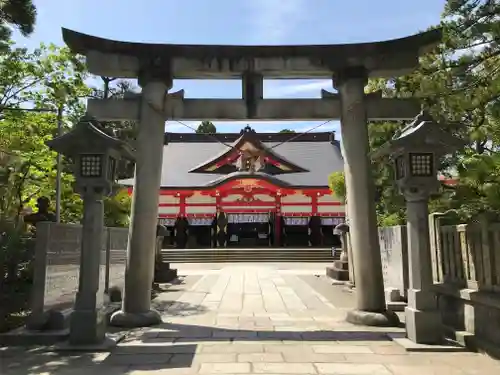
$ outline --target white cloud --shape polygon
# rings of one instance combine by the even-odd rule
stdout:
[[[251,10],[252,20],[255,28],[252,32],[251,38],[253,43],[260,44],[275,44],[282,43],[286,37],[294,28],[303,16],[306,4],[305,0],[251,0]]]

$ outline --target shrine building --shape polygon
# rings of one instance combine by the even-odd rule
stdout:
[[[257,133],[248,126],[239,133],[198,134],[194,133],[166,133],[163,152],[163,162],[159,203],[159,222],[169,228],[171,235],[166,245],[198,248],[202,247],[311,246],[324,247],[338,244],[338,238],[333,235],[333,228],[345,219],[345,208],[343,203],[333,196],[328,186],[328,176],[333,172],[343,170],[343,161],[339,143],[332,132],[310,133]],[[133,179],[122,182],[129,186],[133,185]]]

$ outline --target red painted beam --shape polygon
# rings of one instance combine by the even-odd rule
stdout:
[[[240,209],[238,210],[224,210],[225,213],[232,214],[232,213],[237,214],[242,214],[265,213],[269,213],[269,210],[246,210]],[[293,213],[282,213],[281,216],[288,217],[309,217],[313,215],[309,212],[295,212]],[[325,217],[345,217],[345,212],[336,212],[334,213],[322,213],[318,216]],[[208,214],[199,214],[201,213],[191,214],[189,213],[184,216],[189,218],[200,217],[215,217],[215,214],[212,213]],[[159,218],[175,218],[179,216],[176,214],[159,214]]]
[[[276,203],[272,202],[256,201],[251,202],[231,202],[209,203],[185,203],[186,207],[243,207],[250,205],[255,206],[276,207]],[[311,206],[312,204],[314,210],[315,203],[307,202],[281,202],[281,206]],[[340,206],[345,205],[341,202],[322,202],[320,203],[316,202],[316,208],[322,206]],[[180,205],[180,203],[160,203],[158,207],[176,207]]]

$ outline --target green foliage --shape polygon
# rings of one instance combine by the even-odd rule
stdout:
[[[346,190],[344,173],[342,172],[334,172],[328,176],[328,184],[332,192],[333,196],[340,200],[344,202],[346,202],[347,197],[346,194]]]
[[[214,124],[210,121],[204,121],[197,127],[196,132],[197,133],[210,134],[214,134],[218,131],[217,130]]]
[[[49,197],[54,205],[55,199],[56,163],[56,154],[49,150],[45,142],[57,135],[57,116],[55,112],[64,110],[62,120],[63,130],[68,128],[84,111],[82,100],[90,91],[83,81],[88,77],[81,59],[72,55],[68,49],[42,45],[39,49],[31,52],[25,49],[15,48],[0,56],[0,132],[3,136],[0,140],[0,151],[4,155],[0,160],[0,173],[2,177],[0,185],[0,216],[7,217],[19,214],[25,206],[34,206],[37,196],[44,195]],[[80,198],[72,191],[73,177],[66,166],[62,175],[62,206],[61,215],[62,221],[79,222],[82,210]],[[22,110],[33,106],[44,109],[43,113]]]
[[[0,220],[0,268],[2,271],[2,278],[0,282],[0,332],[5,332],[20,325],[25,317],[28,307],[29,295],[33,281],[33,267],[34,245],[35,241],[31,234],[24,232],[22,227],[11,221],[4,220]]]
[[[28,207],[35,209],[36,199],[40,196],[48,196],[51,202],[55,212],[56,154],[46,146],[46,142],[57,135],[59,119],[63,132],[69,131],[85,112],[84,98],[92,94],[85,82],[88,77],[82,57],[72,55],[68,49],[42,45],[39,49],[32,51],[16,48],[8,48],[0,57],[0,264],[4,273],[0,288],[0,332],[19,324],[26,314],[29,290],[32,284],[33,237],[26,233],[22,224],[21,213]],[[74,178],[69,164],[63,159],[61,202],[61,222],[81,222],[83,207],[81,197],[73,191]],[[105,223],[111,226],[128,226],[130,199],[127,192],[121,191],[116,196],[105,198]],[[106,125],[106,130],[127,140],[135,138],[133,124],[111,123]],[[108,95],[124,95],[133,88],[123,84],[108,88]]]
[[[6,50],[10,44],[11,31],[11,27],[17,28],[23,36],[29,36],[34,30],[37,15],[36,8],[32,0],[2,0],[0,3],[0,49]]]
[[[386,159],[384,160],[372,160],[372,172],[375,183],[376,207],[379,224],[393,223],[392,225],[402,224],[405,219],[405,213],[404,198],[399,192],[394,182],[394,170],[390,161]],[[404,124],[401,122],[371,122],[368,126],[370,149],[375,150],[391,139],[394,135]]]
[[[107,197],[104,202],[105,218],[105,225],[112,227],[127,227],[129,224],[129,219],[131,203],[131,198],[128,193],[126,189],[121,189],[117,194],[112,197]]]
[[[387,213],[378,214],[378,226],[383,227],[402,225],[405,223],[405,217],[403,213],[401,212],[393,212],[395,213],[385,214]]]
[[[81,100],[90,94],[90,90],[84,82],[88,77],[83,59],[72,54],[68,48],[60,48],[53,45],[46,46],[42,44],[39,48],[32,51],[22,48],[14,48],[0,56],[0,112],[3,113],[8,109],[24,108],[33,106],[55,111],[62,106],[69,121],[74,122],[84,113],[84,104]]]
[[[25,205],[31,205],[39,195],[51,195],[55,181],[55,154],[51,152],[44,143],[53,137],[56,126],[52,120],[54,116],[47,114],[14,112],[6,114],[0,122],[0,133],[7,136],[0,139],[0,149],[3,153],[0,159],[0,216],[5,218],[19,215]]]
[[[100,99],[122,99],[129,95],[138,95],[139,89],[130,80],[119,80],[115,78],[104,77],[100,77],[102,81],[102,88],[98,87],[99,88],[93,87],[90,97]],[[110,134],[130,143],[133,147],[137,136],[138,125],[136,121],[106,121],[104,122],[100,121],[103,126]]]
[[[116,81],[114,85],[110,85],[111,79],[104,80],[106,93],[96,89],[92,90],[84,83],[88,77],[83,57],[73,55],[67,48],[59,48],[52,45],[43,45],[34,51],[15,48],[0,56],[0,131],[2,135],[0,139],[0,216],[7,217],[17,215],[28,206],[35,208],[36,198],[41,195],[48,196],[55,211],[56,154],[48,149],[45,142],[57,135],[57,111],[62,112],[62,123],[63,131],[68,131],[85,112],[85,103],[82,99],[88,96],[113,97],[121,97],[136,90],[128,81]],[[62,175],[61,208],[61,221],[78,223],[81,219],[83,210],[81,197],[73,191],[74,178],[67,161],[63,160],[64,166]],[[127,225],[130,202],[124,197],[120,195],[105,199],[106,222],[121,226]],[[110,133],[132,142],[135,138],[135,124],[131,122],[103,123]],[[53,112],[32,112],[21,110],[32,106]]]
[[[444,188],[430,200],[431,211],[444,211],[455,208],[463,221],[470,220],[479,215],[485,214],[494,219],[500,219],[500,156],[500,45],[500,28],[497,20],[500,15],[500,0],[447,0],[441,24],[444,32],[444,41],[438,48],[420,59],[421,67],[410,75],[389,79],[371,79],[366,89],[367,93],[380,90],[385,97],[417,97],[446,130],[468,141],[467,147],[444,159],[440,167],[442,174],[459,178],[458,186]],[[379,223],[386,225],[399,223],[404,220],[405,204],[394,183],[393,169],[387,159],[372,162],[372,170],[376,184],[377,208]],[[373,151],[389,140],[404,124],[400,122],[371,122],[369,126],[370,147]]]
[[[280,133],[297,133],[293,130],[287,129],[283,129],[278,132]]]

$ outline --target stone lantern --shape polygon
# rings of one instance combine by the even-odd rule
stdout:
[[[430,247],[428,213],[428,201],[430,195],[437,192],[440,185],[438,177],[438,167],[440,158],[466,146],[463,141],[442,129],[427,113],[422,112],[405,129],[371,156],[376,157],[390,156],[394,163],[396,182],[406,201],[407,215],[407,225],[409,277],[408,304],[405,310],[407,338],[418,344],[440,344],[443,339],[443,331],[435,294],[432,290],[433,280]]]
[[[168,283],[177,278],[177,270],[170,268],[170,263],[164,262],[162,254],[162,246],[164,237],[168,236],[168,231],[166,226],[158,224],[156,234],[155,262],[154,279],[154,283]]]
[[[106,134],[100,130],[100,124],[95,120],[89,117],[83,117],[77,125],[69,132],[46,143],[50,148],[71,160],[73,172],[75,176],[75,189],[82,197],[84,206],[80,262],[79,284],[73,312],[70,319],[70,345],[95,345],[101,344],[105,341],[106,321],[104,305],[105,271],[106,265],[103,196],[112,194],[115,183],[118,162],[123,159],[134,160],[133,150],[124,142]]]
[[[339,260],[334,260],[333,266],[327,267],[326,272],[328,276],[335,280],[342,281],[349,281],[349,266],[348,247],[349,225],[345,223],[340,223],[333,228],[333,234],[339,237],[341,244],[341,252]]]

